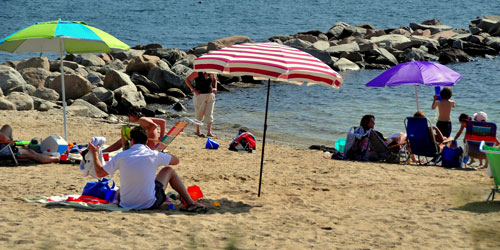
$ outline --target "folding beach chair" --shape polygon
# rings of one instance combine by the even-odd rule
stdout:
[[[486,155],[482,152],[481,152],[479,148],[481,141],[485,141],[485,145],[490,146],[494,146],[495,142],[497,141],[496,136],[496,132],[497,128],[495,124],[488,122],[468,121],[466,125],[466,132],[465,137],[466,153],[468,156],[480,159],[486,159]]]
[[[14,148],[15,142],[9,141],[10,142],[5,142],[0,144],[0,159],[6,159],[10,160],[11,159],[14,165],[17,166],[19,164],[16,157],[17,152],[14,151],[16,151]]]
[[[385,144],[384,139],[380,137],[378,133],[372,130],[368,136],[369,145],[368,160],[375,160],[384,161],[390,163],[401,163],[401,156],[404,157],[405,153],[401,151],[405,143],[401,144],[396,144],[389,147]]]
[[[486,200],[488,203],[491,196],[491,201],[493,201],[495,197],[495,193],[499,192],[498,186],[500,185],[500,149],[493,147],[485,145],[486,144],[485,140],[480,142],[479,150],[486,155],[486,157],[488,160],[492,176],[494,180],[494,186],[491,191]]]
[[[155,150],[162,151],[175,139],[177,135],[179,135],[188,124],[188,122],[184,121],[180,121],[175,124],[167,133],[161,140],[158,140],[159,144],[154,148]]]
[[[424,117],[407,117],[404,121],[406,131],[407,135],[407,139],[411,154],[418,156],[418,161],[421,165],[420,157],[431,158],[430,160],[426,161],[426,165],[432,162],[435,166],[439,160],[440,153],[439,148],[433,133],[432,132],[432,125],[428,119]]]

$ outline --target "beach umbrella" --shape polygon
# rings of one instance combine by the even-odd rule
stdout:
[[[455,85],[457,81],[461,79],[461,75],[449,68],[439,63],[423,61],[411,61],[409,62],[402,63],[388,69],[366,84],[367,87],[390,87],[404,85],[414,85],[414,87],[416,98],[417,110],[419,110],[418,99],[417,85],[434,86],[451,86]]]
[[[56,21],[41,22],[18,31],[0,40],[0,51],[5,51],[13,53],[34,52],[52,52],[60,54],[61,85],[64,119],[64,130],[65,140],[67,141],[66,109],[64,79],[63,57],[63,53],[102,53],[126,50],[130,49],[129,46],[111,35],[97,28],[88,25],[84,22],[78,21],[64,21],[58,20]]]
[[[317,58],[305,52],[288,46],[275,43],[244,43],[223,48],[206,54],[196,59],[194,63],[194,71],[221,74],[235,76],[242,76],[247,75],[252,76],[257,80],[267,80],[267,91],[263,138],[260,170],[258,196],[260,196],[267,126],[268,108],[270,92],[270,80],[279,81],[292,83],[300,85],[306,82],[308,87],[309,85],[318,84],[334,88],[339,88],[343,81],[343,77]]]

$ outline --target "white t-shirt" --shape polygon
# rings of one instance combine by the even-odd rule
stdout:
[[[116,170],[120,169],[120,206],[125,208],[138,209],[146,209],[152,206],[156,200],[155,195],[155,179],[158,166],[165,166],[169,165],[171,159],[171,155],[149,149],[148,147],[142,144],[134,144],[131,148],[119,153],[110,160],[103,168],[108,174],[112,175]]]

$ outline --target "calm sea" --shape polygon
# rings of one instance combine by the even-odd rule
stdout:
[[[234,35],[248,35],[256,42],[278,34],[290,34],[311,30],[326,31],[337,22],[341,21],[353,25],[370,23],[379,29],[407,26],[412,22],[419,23],[428,19],[437,18],[445,24],[458,28],[467,28],[471,20],[479,16],[500,15],[500,2],[480,0],[474,1],[457,0],[452,3],[448,1],[410,1],[388,0],[384,1],[316,0],[275,1],[253,0],[246,1],[238,0],[199,0],[109,1],[104,0],[70,1],[22,1],[0,0],[0,37],[4,37],[13,32],[37,22],[60,19],[65,20],[81,20],[110,33],[131,46],[140,44],[159,43],[168,48],[188,49],[218,38]],[[272,83],[268,131],[268,139],[280,143],[290,143],[300,146],[315,144],[332,145],[334,139],[344,137],[350,126],[357,125],[362,115],[370,112],[376,116],[376,129],[387,135],[397,131],[404,131],[403,118],[416,112],[415,93],[412,85],[390,88],[365,88],[364,84],[382,72],[378,70],[364,70],[359,72],[340,72],[345,78],[344,85],[338,90],[317,86],[306,87],[283,83]],[[463,112],[471,114],[478,111],[486,111],[491,121],[500,122],[500,59],[478,59],[474,62],[447,65],[464,76],[453,89],[453,98],[458,103],[453,112],[453,133],[458,130],[457,116]],[[262,134],[266,91],[265,84],[219,94],[216,106],[214,126],[219,133],[236,134],[238,125],[249,127],[259,139]],[[419,105],[432,120],[437,113],[430,109],[434,89],[429,87],[418,87]],[[12,54],[0,52],[0,61],[25,59],[40,54]],[[192,103],[188,102],[188,115],[192,115]],[[50,59],[58,56],[48,54]]]

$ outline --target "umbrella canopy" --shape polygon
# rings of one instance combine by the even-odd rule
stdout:
[[[334,88],[339,88],[343,81],[343,77],[321,61],[313,56],[307,53],[291,47],[274,43],[246,43],[231,46],[208,53],[196,59],[194,63],[194,71],[239,76],[248,75],[253,77],[258,80],[268,80],[265,117],[262,148],[258,195],[260,197],[267,125],[268,108],[270,91],[270,80],[288,82],[301,85],[306,82],[308,86],[314,84],[319,84]]]
[[[30,52],[56,52],[60,54],[60,67],[62,76],[64,76],[63,59],[63,53],[103,53],[130,49],[129,46],[111,35],[99,29],[89,26],[85,22],[77,21],[64,21],[59,20],[55,21],[41,22],[18,31],[0,40],[0,51],[5,51],[13,53]],[[67,141],[66,110],[64,77],[61,77],[61,87],[64,117],[64,130],[65,138]]]
[[[367,87],[383,87],[387,86],[390,87],[402,85],[414,85],[415,89],[417,104],[417,109],[419,109],[418,104],[418,94],[416,85],[437,86],[453,86],[461,79],[461,75],[449,68],[439,63],[422,61],[412,61],[393,66],[366,84]]]

